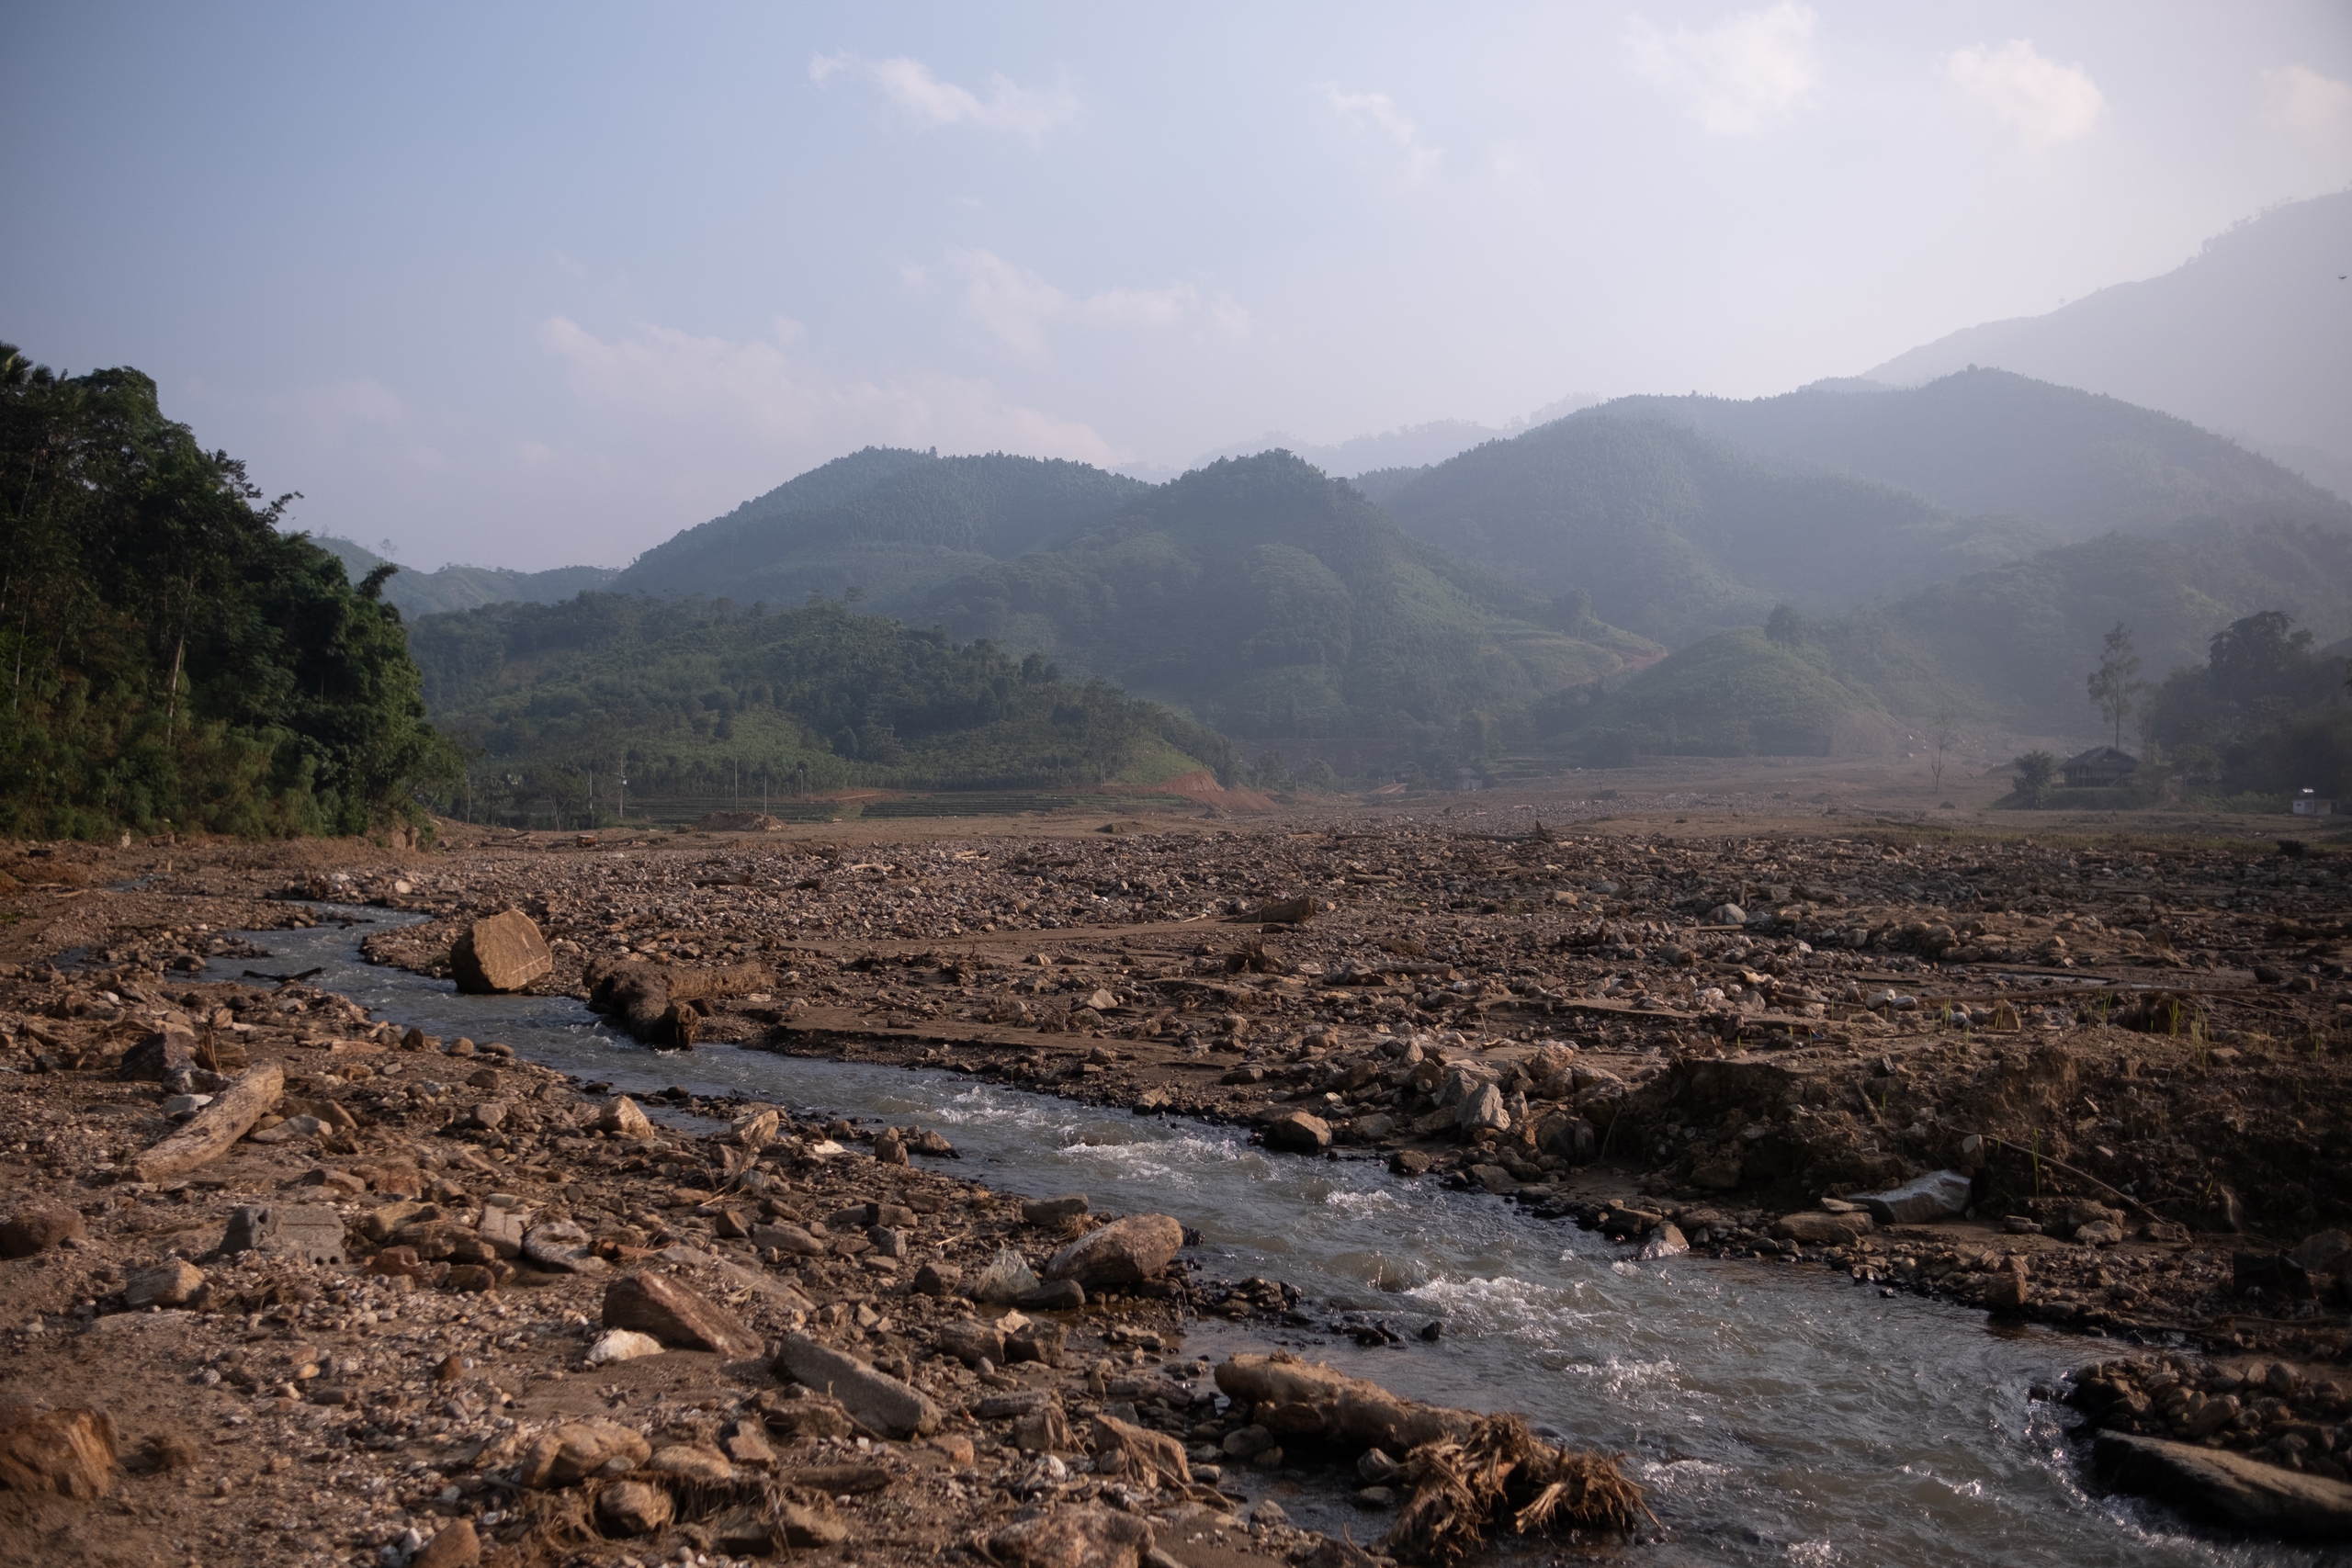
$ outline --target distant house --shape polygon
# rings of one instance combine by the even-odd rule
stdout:
[[[2111,787],[2128,782],[2136,772],[2139,764],[2136,759],[2112,747],[2103,746],[2086,750],[2066,761],[2061,770],[2064,784],[2067,787]]]

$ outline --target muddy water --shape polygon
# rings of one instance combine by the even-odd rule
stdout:
[[[1228,1129],[1113,1112],[932,1072],[809,1061],[732,1049],[657,1055],[605,1032],[576,1001],[457,996],[450,985],[364,964],[356,946],[368,926],[253,934],[275,973],[324,967],[312,983],[345,993],[403,1026],[507,1043],[528,1059],[636,1092],[678,1084],[700,1094],[738,1093],[808,1111],[938,1125],[965,1156],[953,1170],[1022,1195],[1086,1190],[1102,1209],[1170,1212],[1201,1230],[1206,1274],[1281,1277],[1322,1303],[1378,1313],[1407,1337],[1407,1347],[1360,1350],[1350,1338],[1302,1328],[1271,1337],[1408,1393],[1464,1407],[1517,1409],[1571,1439],[1627,1453],[1667,1531],[1639,1560],[1665,1564],[2289,1564],[2331,1560],[2314,1553],[2206,1538],[2138,1505],[2090,1493],[2056,1408],[2029,1397],[2105,1344],[2041,1331],[1993,1332],[1981,1314],[1847,1284],[1793,1266],[1690,1259],[1634,1263],[1595,1235],[1524,1217],[1505,1203],[1392,1179],[1377,1163],[1271,1158]],[[1385,1528],[1380,1517],[1338,1514],[1272,1482],[1300,1522],[1369,1539]],[[1187,1341],[1190,1353],[1269,1346],[1269,1331],[1208,1321]],[[1434,1346],[1415,1333],[1433,1318],[1445,1325]],[[1244,1472],[1245,1490],[1270,1483]]]

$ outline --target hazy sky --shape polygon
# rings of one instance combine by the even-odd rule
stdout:
[[[2042,310],[2103,285],[2166,270],[2236,219],[2352,182],[2352,4],[1710,5],[1090,6],[120,6],[83,2],[2,12],[0,334],[62,369],[129,362],[157,376],[167,409],[298,502],[298,525],[395,544],[408,565],[615,563],[825,458],[870,442],[1170,464],[1272,427],[1315,442],[1448,416],[1498,423],[1575,391],[1766,393],[1864,367],[1962,325]]]

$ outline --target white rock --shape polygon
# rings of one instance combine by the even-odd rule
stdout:
[[[585,1359],[590,1366],[629,1360],[662,1353],[663,1348],[658,1340],[650,1336],[631,1330],[614,1330],[605,1335],[587,1352]]]

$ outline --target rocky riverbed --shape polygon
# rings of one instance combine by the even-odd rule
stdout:
[[[453,943],[488,916],[519,910],[548,941],[537,990],[592,997],[665,1043],[921,1065],[1148,1113],[1223,1121],[1299,1157],[1383,1159],[1400,1180],[1448,1182],[1623,1239],[1629,1254],[1738,1256],[2148,1345],[2204,1370],[2258,1356],[2315,1392],[2344,1356],[2345,1091],[2345,883],[2335,856],[2246,846],[1668,830],[1666,824],[1483,829],[1406,814],[1225,828],[1078,824],[1011,835],[848,825],[819,835],[447,836],[439,852],[359,845],[35,847],[6,857],[1,1147],[13,1197],[64,1205],[56,1243],[0,1269],[17,1393],[90,1386],[132,1476],[96,1505],[43,1501],[8,1528],[70,1532],[74,1507],[110,1509],[159,1551],[205,1558],[247,1538],[286,1559],[413,1552],[443,1520],[468,1519],[487,1551],[729,1551],[707,1522],[792,1489],[795,1468],[879,1467],[874,1488],[797,1486],[796,1506],[874,1554],[935,1552],[1045,1498],[1123,1511],[1113,1483],[1072,1469],[1099,1417],[1173,1437],[1213,1468],[1250,1450],[1254,1425],[1181,1349],[1190,1314],[1315,1317],[1277,1284],[1205,1282],[1175,1265],[1082,1307],[969,1303],[968,1285],[1009,1247],[1040,1266],[1090,1218],[1046,1220],[946,1174],[933,1129],[779,1124],[751,1152],[736,1124],[763,1107],[684,1099],[640,1133],[601,1097],[477,1043],[413,1037],[255,959],[229,933],[315,921],[315,901],[411,909],[424,919],[368,939],[377,961],[446,975]],[[531,1488],[517,1469],[549,1430],[619,1412],[645,1443],[728,1466],[726,1506],[672,1519],[624,1539],[581,1487]],[[930,1435],[799,1431],[765,1358],[786,1335],[818,1339],[967,1417],[966,1450]],[[754,1342],[598,1362],[611,1275],[651,1271],[695,1292]],[[140,1158],[212,1083],[273,1062],[288,1076],[277,1121],[185,1177],[141,1180]],[[2343,1484],[2324,1392],[2284,1416],[2242,1395],[2228,1422],[2164,1435],[2325,1486]],[[1164,1549],[1304,1555],[1321,1543],[1200,1496],[1151,1497]],[[349,1249],[334,1263],[265,1249],[223,1252],[239,1211],[271,1204],[332,1209]],[[1064,1329],[1051,1354],[1016,1353],[964,1355],[944,1336],[1007,1313]],[[182,1082],[124,1077],[123,1055],[177,1025],[207,1054]],[[1046,1391],[1071,1440],[1018,1441]],[[1860,1201],[1945,1172],[1923,1200]],[[727,1448],[748,1433],[776,1456],[764,1470]]]

